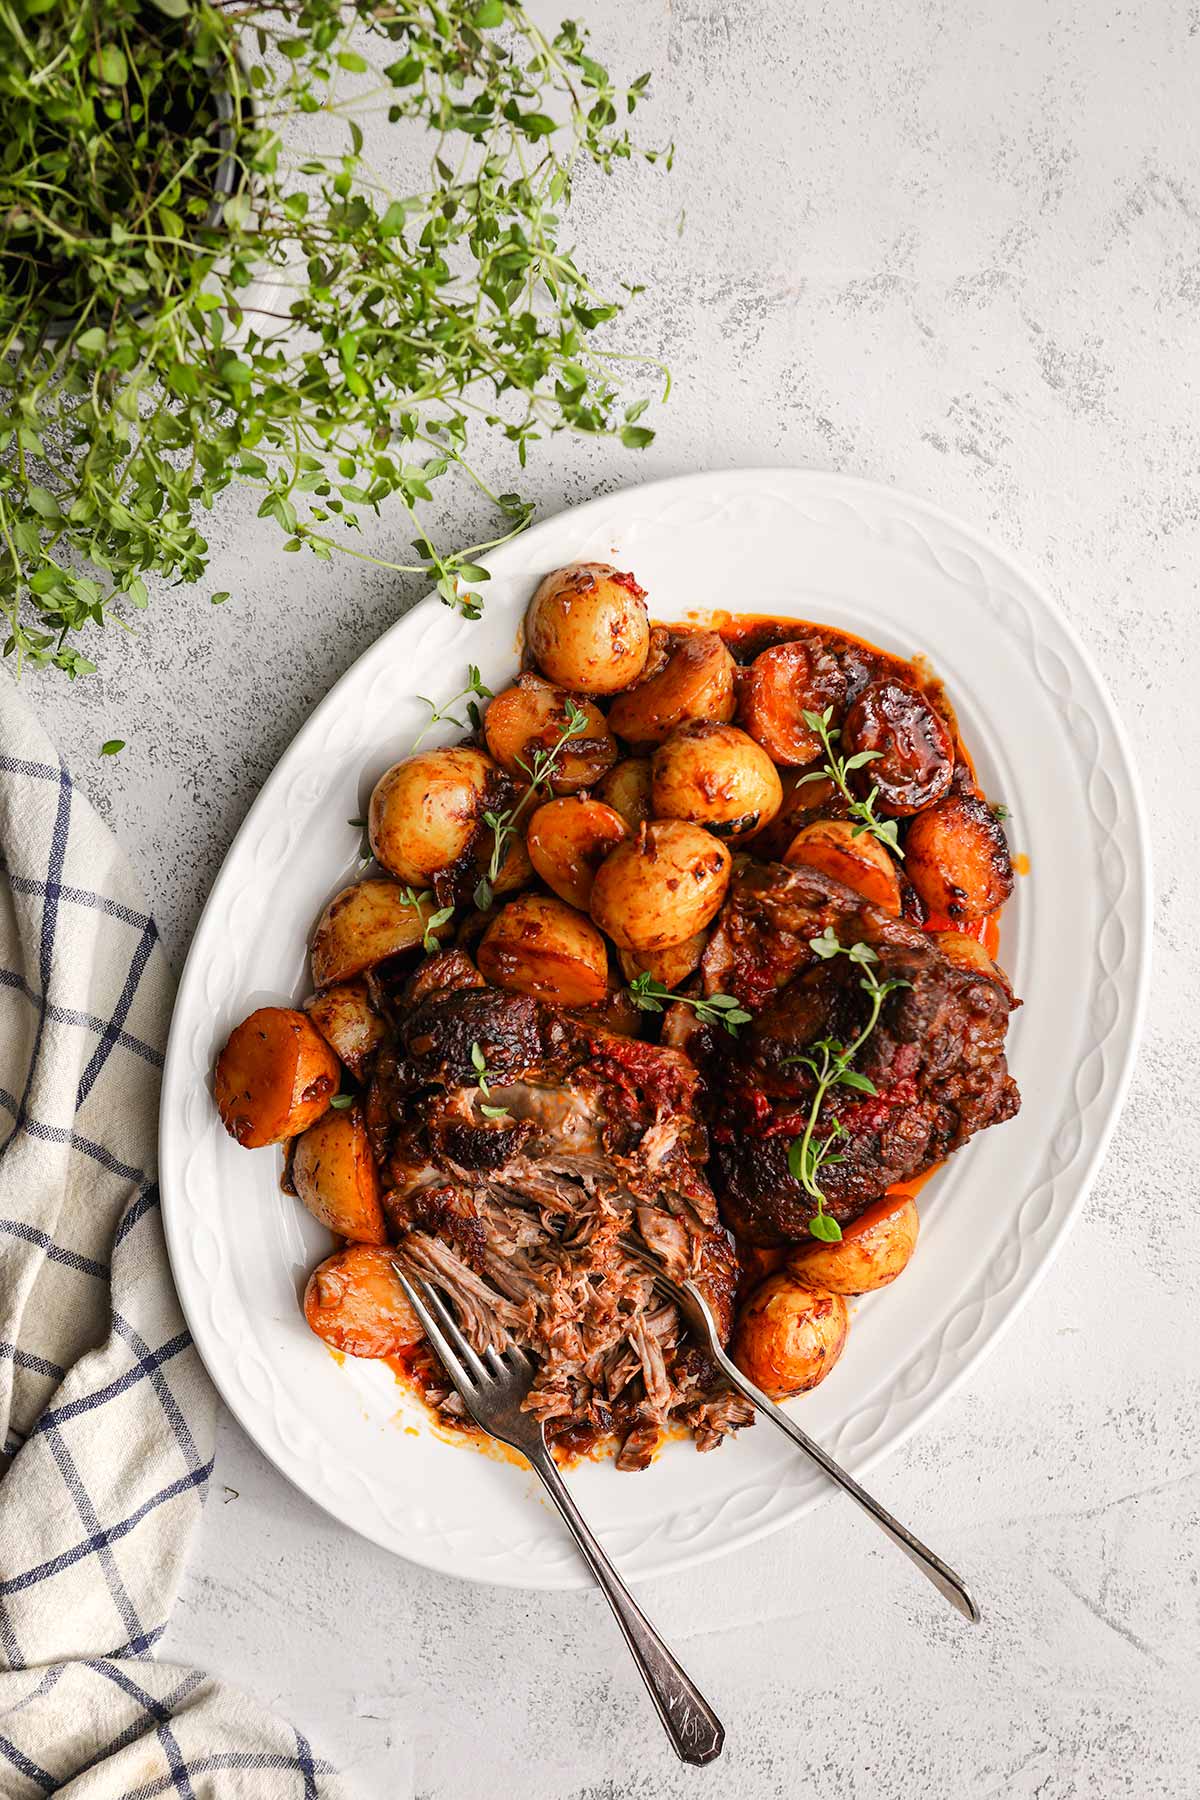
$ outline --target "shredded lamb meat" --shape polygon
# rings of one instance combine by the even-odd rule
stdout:
[[[553,1435],[579,1450],[610,1434],[620,1439],[619,1468],[646,1468],[674,1420],[688,1427],[703,1451],[752,1418],[752,1407],[726,1387],[711,1363],[687,1338],[675,1308],[656,1295],[650,1273],[622,1244],[622,1236],[640,1238],[671,1274],[695,1278],[709,1299],[724,1339],[731,1328],[738,1260],[703,1171],[708,1142],[696,1108],[698,1075],[686,1055],[587,1025],[558,1008],[488,988],[461,949],[424,963],[395,1010],[395,1029],[378,1057],[366,1107],[372,1146],[385,1178],[385,1210],[407,1254],[454,1302],[463,1330],[476,1348],[503,1347],[510,1334],[537,1353],[541,1367],[525,1403]],[[457,1410],[430,1358],[428,1394],[452,1414]],[[486,1096],[473,1055],[476,1045],[486,1064]]]

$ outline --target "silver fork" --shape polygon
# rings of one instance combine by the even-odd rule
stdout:
[[[656,1287],[677,1306],[683,1319],[734,1388],[744,1396],[814,1462],[864,1510],[940,1592],[969,1622],[979,1623],[979,1609],[963,1579],[901,1524],[775,1403],[740,1371],[722,1348],[713,1316],[702,1293],[691,1280],[677,1281],[665,1274],[655,1258],[630,1238],[622,1237],[622,1247],[638,1257],[654,1274]]]
[[[396,1260],[392,1265],[431,1344],[474,1421],[489,1435],[521,1452],[536,1473],[567,1526],[611,1608],[676,1753],[683,1762],[702,1767],[721,1755],[725,1731],[717,1716],[638,1607],[577,1508],[546,1444],[542,1423],[521,1406],[536,1373],[536,1362],[515,1343],[503,1355],[491,1349],[481,1358],[469,1344],[439,1293],[425,1278]]]

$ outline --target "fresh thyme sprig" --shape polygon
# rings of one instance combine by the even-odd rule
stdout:
[[[821,768],[801,777],[798,785],[824,777],[832,780],[847,802],[851,816],[856,822],[852,835],[859,836],[868,832],[902,861],[905,854],[899,843],[897,822],[893,819],[880,819],[874,814],[879,790],[873,785],[865,801],[858,798],[848,784],[848,774],[878,758],[883,754],[877,750],[861,751],[843,759],[833,746],[841,736],[841,728],[831,726],[832,708],[827,707],[822,713],[804,710],[803,720],[819,738],[825,753],[825,762]]]
[[[471,729],[478,731],[482,725],[482,716],[477,701],[494,699],[493,691],[483,683],[479,669],[476,665],[468,664],[466,686],[440,707],[424,696],[416,696],[430,711],[430,717],[413,742],[414,751],[436,723],[448,722],[463,730],[467,730],[467,722],[457,716],[450,710],[463,700],[467,700],[466,713]]]
[[[892,992],[913,985],[902,978],[880,981],[873,966],[878,960],[876,952],[863,942],[844,947],[828,925],[820,935],[810,940],[810,948],[825,961],[842,954],[864,971],[859,984],[872,1002],[867,1022],[852,1043],[845,1045],[830,1037],[816,1041],[805,1053],[785,1059],[785,1064],[800,1064],[813,1074],[815,1085],[805,1130],[789,1145],[788,1170],[816,1202],[816,1212],[808,1221],[809,1234],[824,1242],[838,1242],[842,1236],[840,1225],[826,1212],[826,1199],[818,1178],[823,1169],[845,1161],[833,1148],[845,1129],[836,1117],[828,1133],[819,1138],[817,1129],[822,1107],[829,1092],[839,1086],[872,1096],[878,1092],[871,1079],[850,1066],[875,1029],[883,1003]]]
[[[472,1065],[477,1077],[478,1092],[484,1097],[479,1104],[479,1110],[487,1119],[511,1121],[511,1115],[507,1108],[483,1103],[491,1100],[490,1074],[482,1048],[477,1041],[472,1043],[471,1050]]]
[[[422,945],[427,955],[431,954],[441,946],[435,934],[437,930],[454,916],[454,906],[446,906],[432,912],[427,918],[421,909],[435,903],[435,895],[429,890],[415,891],[410,885],[401,889],[404,903],[416,910],[423,930]]]
[[[232,482],[245,482],[287,552],[348,556],[430,581],[444,603],[473,618],[482,611],[489,552],[528,524],[532,505],[481,472],[485,443],[507,444],[523,469],[529,450],[556,430],[611,436],[636,451],[655,435],[622,377],[639,368],[666,397],[668,372],[619,334],[618,319],[641,288],[632,274],[604,296],[574,260],[566,216],[573,178],[641,156],[670,165],[670,151],[639,151],[627,128],[650,80],[617,81],[595,56],[580,23],[547,31],[518,0],[238,0],[21,0],[3,7],[0,97],[5,139],[0,193],[0,654],[82,675],[96,668],[86,651],[108,616],[130,628],[153,594],[202,578],[211,556],[203,515]],[[448,554],[428,521],[441,480],[466,478],[498,515],[484,542]]]
[[[644,971],[630,983],[627,991],[635,1006],[649,1013],[663,1013],[663,1001],[677,1002],[693,1008],[700,1023],[719,1025],[735,1037],[739,1028],[750,1020],[751,1014],[742,1008],[736,997],[721,993],[705,997],[694,997],[675,992]]]
[[[519,765],[529,777],[530,785],[514,806],[500,812],[490,811],[484,813],[484,822],[493,832],[493,846],[487,873],[479,881],[474,891],[474,905],[483,912],[491,905],[496,881],[503,866],[520,819],[533,800],[543,798],[549,790],[549,784],[570,741],[583,735],[588,728],[587,714],[567,695],[564,702],[565,722],[553,743],[548,748],[536,750],[529,764],[518,757]]]

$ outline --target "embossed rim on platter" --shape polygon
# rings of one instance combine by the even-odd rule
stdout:
[[[414,692],[446,696],[469,657],[493,686],[513,669],[520,614],[538,575],[583,556],[632,566],[650,590],[653,613],[667,619],[712,611],[785,612],[843,625],[902,653],[924,652],[945,680],[990,793],[1012,808],[1016,848],[1030,850],[1034,871],[1006,913],[1001,956],[1028,1003],[1013,1021],[1009,1058],[1027,1097],[1020,1119],[969,1144],[922,1195],[922,1243],[903,1283],[859,1303],[845,1356],[827,1383],[793,1407],[808,1429],[859,1475],[900,1445],[970,1374],[1044,1276],[1098,1168],[1128,1085],[1149,977],[1150,892],[1147,835],[1132,754],[1090,657],[1055,604],[1001,552],[935,506],[874,483],[818,472],[766,469],[696,474],[625,490],[548,519],[493,557],[486,618],[472,626],[429,597],[384,634],[340,680],[302,728],[251,808],[213,886],[181,979],[164,1072],[160,1143],[163,1209],[173,1269],[192,1334],[227,1405],[263,1452],[314,1501],[368,1538],[437,1570],[501,1584],[552,1587],[586,1586],[587,1577],[524,1470],[444,1444],[375,1364],[336,1364],[302,1324],[298,1288],[329,1241],[278,1187],[278,1152],[243,1153],[222,1133],[210,1100],[211,1059],[232,1024],[254,1005],[303,995],[305,938],[323,901],[354,873],[352,830],[374,777],[407,748],[423,717]],[[816,1473],[758,1429],[704,1458],[675,1443],[644,1476],[588,1465],[573,1476],[590,1517],[631,1578],[656,1576],[717,1556],[793,1521],[830,1491]]]

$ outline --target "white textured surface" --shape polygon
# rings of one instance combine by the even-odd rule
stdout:
[[[641,1596],[727,1718],[729,1750],[704,1776],[674,1768],[596,1599],[469,1589],[390,1560],[316,1513],[228,1428],[215,1492],[168,1652],[198,1658],[276,1702],[361,1773],[364,1793],[466,1800],[649,1800],[707,1790],[745,1800],[785,1794],[868,1800],[1194,1796],[1200,1784],[1196,1665],[1200,1636],[1200,1359],[1196,1329],[1196,954],[1189,924],[1200,868],[1187,783],[1198,760],[1200,421],[1200,164],[1195,123],[1200,17],[1195,6],[865,0],[591,0],[601,51],[655,75],[655,121],[681,148],[675,175],[636,171],[587,186],[577,211],[584,262],[646,280],[642,340],[671,360],[677,386],[654,446],[637,461],[605,446],[555,445],[534,461],[525,484],[549,510],[637,477],[734,462],[804,462],[894,481],[977,523],[1047,579],[1096,655],[1133,735],[1153,814],[1158,891],[1154,995],[1140,1067],[1104,1173],[1066,1252],[1004,1348],[915,1444],[876,1473],[880,1493],[970,1573],[987,1613],[973,1635],[929,1601],[906,1565],[835,1502],[788,1533],[693,1575],[649,1585]],[[330,682],[412,596],[379,571],[284,558],[236,500],[212,521],[213,581],[236,598],[214,613],[201,590],[163,596],[134,644],[108,639],[103,682],[30,685],[47,723],[135,857],[177,960],[224,848],[273,761]],[[482,521],[464,492],[446,512],[452,535],[468,537]],[[114,734],[131,744],[115,765],[95,753]],[[377,543],[402,541],[402,527],[384,520]]]

